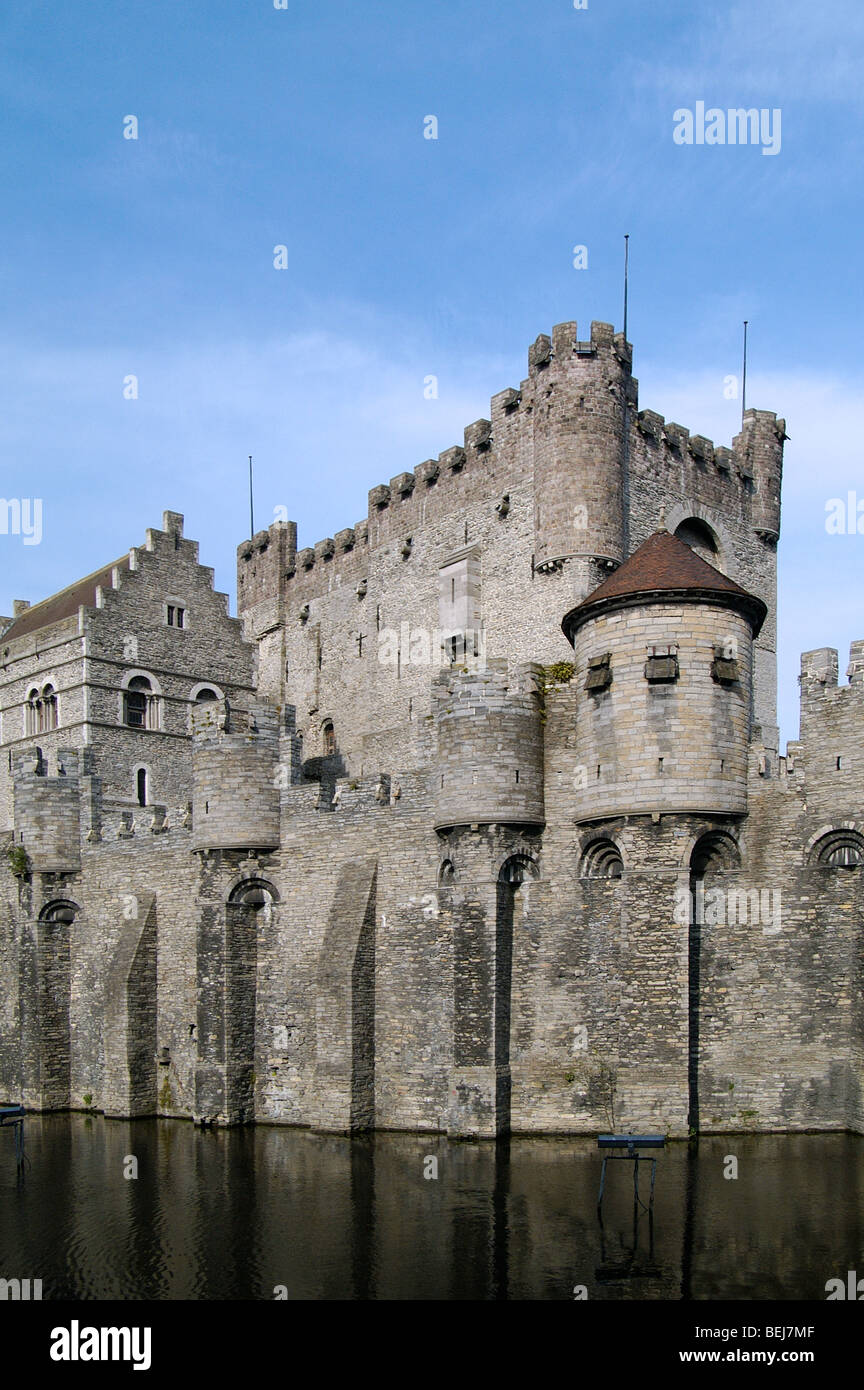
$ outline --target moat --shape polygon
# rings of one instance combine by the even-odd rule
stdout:
[[[653,1219],[640,1206],[635,1226],[631,1164],[610,1164],[601,1226],[596,1209],[600,1165],[595,1140],[513,1138],[507,1143],[455,1143],[430,1135],[386,1134],[351,1139],[283,1128],[202,1131],[187,1123],[163,1120],[112,1121],[81,1115],[28,1115],[25,1126],[28,1165],[17,1178],[11,1134],[0,1137],[0,1277],[42,1279],[44,1299],[274,1299],[277,1289],[290,1299],[571,1299],[581,1285],[591,1300],[825,1299],[825,1281],[860,1267],[864,1248],[864,1137],[848,1135],[711,1136],[697,1146],[671,1143],[659,1158]],[[648,1169],[640,1167],[640,1195],[648,1200]],[[737,1159],[738,1178],[724,1177],[731,1156]]]

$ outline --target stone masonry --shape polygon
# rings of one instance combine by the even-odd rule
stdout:
[[[639,408],[630,344],[608,324],[563,323],[531,345],[527,380],[492,397],[490,417],[467,426],[462,443],[371,489],[367,517],[302,550],[294,522],[277,522],[238,547],[238,620],[173,512],[124,557],[0,623],[0,832],[0,1097],[38,1109],[95,1108],[113,1116],[164,1115],[222,1124],[283,1123],[347,1132],[377,1127],[483,1137],[522,1132],[864,1129],[864,642],[853,643],[846,685],[832,649],[803,656],[801,738],[780,754],[776,723],[776,569],[784,420],[750,409],[729,448]]]

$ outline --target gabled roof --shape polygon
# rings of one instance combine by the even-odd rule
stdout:
[[[564,617],[562,627],[569,640],[583,623],[601,612],[642,598],[646,601],[679,599],[711,601],[743,611],[751,620],[756,636],[768,611],[764,603],[703,559],[682,540],[662,528],[647,539],[623,564],[583,601]]]
[[[24,610],[0,636],[3,643],[14,640],[77,614],[79,606],[95,607],[95,591],[97,587],[110,588],[112,584],[112,570],[116,568],[129,570],[129,557],[128,553],[121,558],[78,581],[54,595]]]

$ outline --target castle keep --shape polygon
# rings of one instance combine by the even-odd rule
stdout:
[[[371,489],[367,517],[300,551],[294,522],[278,521],[238,547],[237,620],[173,511],[128,554],[49,599],[0,620],[0,827],[10,851],[0,874],[0,1097],[45,1110],[93,1106],[111,1116],[166,1115],[227,1124],[270,1122],[344,1131],[374,1127],[488,1137],[515,1132],[864,1129],[864,642],[853,643],[846,684],[838,684],[838,654],[825,648],[802,657],[800,739],[780,755],[776,722],[776,569],[784,420],[750,409],[729,449],[639,407],[629,344],[610,325],[563,323],[530,347],[527,380],[492,397],[490,417],[467,426],[462,443]]]

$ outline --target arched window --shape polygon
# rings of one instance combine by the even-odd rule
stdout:
[[[197,693],[194,698],[196,703],[204,703],[217,700],[219,697],[216,691],[210,687],[204,686]]]
[[[237,885],[232,891],[229,897],[229,905],[235,907],[252,908],[256,913],[272,906],[278,899],[274,888],[267,881],[258,879],[248,879]]]
[[[740,866],[740,854],[734,839],[721,831],[713,831],[705,834],[697,841],[692,850],[690,858],[690,871],[693,878],[702,879],[715,873],[735,868]]]
[[[538,877],[538,869],[533,860],[526,854],[516,854],[509,857],[501,866],[498,876],[498,884],[510,885],[515,891],[524,883]]]
[[[623,861],[619,848],[612,840],[604,838],[592,841],[584,850],[580,868],[580,877],[594,879],[604,878],[611,879],[621,878],[623,873]]]
[[[333,722],[327,719],[322,726],[322,743],[324,756],[336,753],[336,738]]]
[[[856,832],[847,830],[840,830],[829,833],[817,842],[810,861],[822,866],[834,868],[855,869],[864,864],[864,838]]]
[[[123,720],[128,727],[139,729],[158,729],[160,725],[160,702],[158,694],[154,691],[151,679],[143,675],[136,675],[129,679],[123,694]]]
[[[41,725],[39,732],[49,731],[58,727],[57,708],[57,697],[54,688],[51,684],[46,684],[42,691]]]
[[[25,735],[32,735],[39,732],[39,720],[41,712],[41,701],[38,689],[34,687],[28,693],[25,708]]]
[[[136,793],[139,806],[145,807],[148,803],[148,776],[146,768],[138,768],[136,774]]]
[[[718,569],[722,569],[721,555],[716,535],[708,524],[699,518],[691,517],[683,521],[676,527],[675,535],[683,541],[703,559]]]
[[[67,900],[55,900],[44,906],[39,915],[41,921],[59,924],[71,924],[75,919],[79,910],[76,904]]]
[[[450,859],[445,859],[440,865],[438,877],[439,886],[448,887],[453,884],[455,877],[455,871],[453,863]]]

